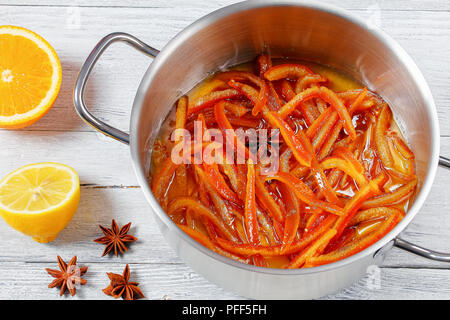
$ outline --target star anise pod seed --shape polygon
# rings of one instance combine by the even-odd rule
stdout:
[[[123,253],[128,250],[125,244],[127,242],[133,242],[137,240],[137,238],[131,235],[127,234],[131,226],[131,222],[121,227],[120,230],[117,224],[113,218],[112,224],[110,229],[102,226],[99,226],[103,232],[105,236],[94,240],[95,242],[106,245],[105,249],[102,255],[103,256],[107,255],[114,247],[114,253],[117,258],[118,252]]]
[[[60,270],[57,270],[46,268],[46,270],[50,275],[56,279],[51,282],[48,286],[48,288],[61,287],[60,296],[62,296],[65,292],[67,288],[72,297],[76,294],[76,285],[79,284],[84,285],[88,282],[86,280],[81,278],[87,271],[88,267],[87,266],[81,267],[76,266],[77,258],[78,257],[74,256],[67,265],[60,256],[57,256],[58,263]]]
[[[140,284],[136,282],[129,282],[130,272],[128,263],[124,270],[123,275],[112,273],[106,273],[111,281],[109,286],[102,291],[107,295],[113,296],[115,298],[121,297],[125,300],[136,300],[142,298],[146,298],[138,286]]]

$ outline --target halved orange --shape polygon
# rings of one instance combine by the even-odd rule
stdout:
[[[55,101],[60,89],[62,76],[61,64],[55,51],[46,40],[37,34],[24,28],[12,26],[0,26],[0,128],[14,129],[26,127],[43,117],[49,110]]]

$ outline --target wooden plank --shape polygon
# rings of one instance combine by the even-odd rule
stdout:
[[[77,295],[73,297],[68,296],[59,297],[59,290],[55,288],[49,290],[47,286],[53,279],[46,273],[45,268],[57,268],[56,259],[43,263],[8,262],[0,264],[0,284],[2,288],[0,292],[0,299],[113,299],[103,294],[101,290],[109,284],[106,272],[122,273],[125,263],[97,263],[87,262],[79,256],[78,261],[79,266],[87,265],[89,269],[84,278],[88,281],[86,286],[79,288]],[[380,268],[380,283],[374,282],[367,276],[350,287],[345,289],[338,293],[321,298],[323,299],[450,299],[450,288],[449,284],[450,270],[410,269],[402,269]],[[242,297],[219,287],[209,282],[186,266],[177,264],[130,264],[131,274],[131,279],[140,283],[140,287],[148,299],[242,299]],[[65,259],[71,259],[68,255]]]
[[[348,300],[346,299],[392,300],[411,299],[415,300],[438,299],[450,299],[450,289],[449,282],[450,270],[421,269],[387,268],[379,269],[380,280],[378,284],[371,276],[367,276],[352,286],[336,294],[325,297],[325,299],[337,299]],[[372,275],[378,273],[372,272]]]
[[[0,131],[0,137],[2,145],[0,152],[0,178],[21,166],[32,163],[50,161],[64,163],[71,166],[78,172],[81,184],[114,186],[119,185],[133,186],[138,184],[133,170],[128,146],[96,132],[86,132],[20,131]]]
[[[149,8],[190,8],[194,7],[215,9],[239,2],[235,0],[198,0],[194,1],[172,0],[127,0],[123,1],[119,0],[79,0],[75,1],[65,0],[48,0],[44,1],[32,0],[21,1],[21,5],[26,6],[71,6],[94,7],[104,7]],[[407,6],[403,0],[368,0],[364,1],[352,0],[321,0],[324,2],[345,8],[350,10],[363,9],[374,10],[370,8],[378,8],[381,10],[393,10],[416,11],[422,10],[427,11],[445,11],[450,10],[450,4],[444,0],[409,0]],[[1,0],[0,5],[17,5],[16,1],[12,0]]]
[[[58,288],[48,289],[48,285],[53,279],[44,269],[51,268],[57,269],[56,257],[51,261],[44,263],[26,263],[20,262],[4,263],[0,264],[0,284],[2,288],[0,292],[0,299],[32,299],[36,300],[51,299],[83,299],[113,299],[101,291],[110,284],[106,272],[110,272],[122,274],[126,262],[116,263],[87,263],[82,257],[78,257],[78,266],[88,265],[88,271],[84,277],[87,281],[86,285],[78,289],[76,296],[72,297],[68,294],[60,298]],[[240,297],[209,282],[194,272],[187,266],[176,264],[130,264],[131,280],[139,282],[142,291],[148,299],[210,299],[214,297],[220,299],[234,299]],[[63,259],[71,259],[68,255]]]
[[[72,92],[77,74],[85,58],[102,36],[115,31],[124,31],[133,34],[157,48],[162,48],[167,42],[187,25],[211,11],[211,7],[198,3],[178,10],[171,8],[115,8],[103,7],[81,8],[79,25],[72,17],[73,12],[64,7],[45,7],[45,19],[35,19],[43,14],[42,7],[30,6],[25,10],[20,6],[4,6],[2,12],[3,23],[21,25],[40,33],[54,46],[60,57],[63,65],[63,81],[61,93],[55,105],[45,118],[25,130],[92,131],[76,116],[72,102]],[[447,89],[450,85],[450,80],[447,76],[450,71],[450,63],[445,48],[450,39],[450,12],[440,12],[380,11],[379,13],[368,10],[357,10],[356,13],[378,25],[397,40],[415,60],[429,82],[436,101],[441,125],[441,135],[450,136],[450,127],[446,125],[450,120],[450,95]],[[128,130],[130,110],[135,93],[141,78],[151,61],[134,50],[122,45],[117,45],[109,49],[99,62],[88,85],[86,100],[88,106],[103,120],[124,130]],[[120,21],[120,28],[110,21]]]

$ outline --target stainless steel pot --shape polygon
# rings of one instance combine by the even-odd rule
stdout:
[[[369,266],[381,263],[385,254],[393,245],[432,259],[450,262],[450,255],[435,252],[407,242],[397,236],[404,230],[421,208],[430,190],[439,162],[450,168],[450,160],[443,158],[439,159],[439,133],[436,109],[428,86],[421,73],[407,53],[393,40],[380,30],[346,11],[332,6],[314,1],[285,1],[259,0],[239,3],[216,11],[198,20],[186,28],[167,44],[160,52],[128,34],[114,33],[103,38],[90,54],[80,72],[74,91],[74,104],[81,118],[98,130],[130,146],[132,159],[138,180],[155,216],[161,231],[171,246],[186,263],[209,280],[246,297],[272,299],[301,298],[317,298],[337,291],[349,285],[363,276]],[[416,156],[416,166],[419,183],[417,194],[405,218],[384,238],[362,252],[338,262],[314,268],[294,270],[270,269],[241,264],[212,252],[190,238],[171,221],[153,196],[147,181],[153,142],[162,123],[180,94],[189,90],[213,71],[250,60],[263,51],[268,51],[274,56],[279,56],[313,60],[345,71],[377,92],[390,104],[399,123]],[[154,58],[142,80],[136,95],[131,113],[130,135],[108,125],[95,117],[88,111],[83,100],[83,92],[88,77],[98,58],[110,44],[120,41],[124,42]]]

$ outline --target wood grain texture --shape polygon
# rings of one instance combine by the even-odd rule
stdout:
[[[198,0],[194,1],[176,0],[80,0],[75,1],[71,0],[48,0],[44,1],[34,0],[19,1],[21,6],[64,6],[97,7],[142,8],[184,8],[201,7],[210,8],[214,10],[220,7],[240,2],[235,0]],[[362,1],[354,0],[320,0],[323,2],[339,6],[349,10],[378,8],[382,10],[421,11],[446,11],[450,10],[450,4],[444,0],[408,0],[407,2],[403,0],[366,0]],[[0,5],[16,5],[19,3],[14,0],[1,0]]]
[[[81,121],[74,110],[72,102],[72,90],[78,72],[86,57],[102,36],[115,31],[129,32],[157,48],[161,48],[182,29],[200,17],[222,6],[236,2],[232,0],[195,0],[190,1],[136,0],[115,1],[99,0],[80,1],[56,0],[0,0],[0,23],[19,25],[32,29],[46,38],[56,49],[63,65],[63,81],[60,96],[48,115],[36,124],[21,131],[0,131],[0,177],[22,165],[42,161],[56,161],[71,165],[80,175],[82,186],[81,203],[78,211],[66,229],[50,244],[39,244],[10,228],[0,219],[0,299],[27,298],[58,299],[58,290],[45,289],[51,278],[45,274],[44,267],[56,267],[56,254],[68,259],[77,254],[81,263],[89,266],[87,287],[80,289],[78,299],[110,299],[100,291],[108,284],[105,272],[121,272],[126,264],[130,262],[134,278],[140,282],[147,297],[153,299],[178,299],[241,298],[210,283],[187,267],[168,246],[154,223],[150,209],[137,183],[130,160],[128,147],[98,133]],[[419,1],[386,0],[382,1],[333,0],[329,2],[348,9],[380,27],[398,41],[414,59],[428,81],[436,101],[441,127],[441,152],[450,156],[450,79],[450,60],[448,55],[450,39],[450,2],[437,0]],[[394,248],[389,252],[380,272],[381,284],[379,289],[368,289],[366,278],[344,291],[324,298],[333,299],[403,299],[450,298],[450,267],[447,263],[432,262]],[[96,115],[110,124],[124,130],[128,130],[130,110],[137,87],[151,60],[126,46],[119,45],[109,48],[96,67],[88,84],[86,101]],[[430,195],[421,211],[402,235],[405,239],[437,250],[450,252],[450,224],[446,210],[450,207],[449,172],[440,168]],[[124,257],[100,257],[104,247],[91,241],[101,235],[98,224],[109,225],[114,217],[121,224],[133,221],[131,232],[140,240],[130,246],[130,250]]]
[[[1,162],[0,173],[2,177],[16,168],[30,163],[48,161],[61,162],[73,167],[80,176],[80,183],[90,185],[105,185],[109,186],[120,185],[132,186],[137,184],[130,159],[129,147],[103,135],[97,132],[45,131],[1,131],[2,147],[0,151]]]
[[[118,31],[128,32],[157,48],[161,48],[182,29],[200,17],[219,7],[218,2],[206,5],[202,2],[192,2],[191,6],[176,9],[165,7],[134,8],[100,7],[82,7],[76,12],[65,7],[55,6],[44,7],[36,6],[23,7],[11,5],[2,7],[2,24],[18,24],[31,29],[44,36],[56,49],[62,62],[64,74],[61,93],[55,105],[45,118],[25,130],[74,131],[93,131],[76,116],[72,101],[72,92],[76,77],[81,66],[88,54],[99,40],[108,33]],[[450,120],[450,95],[447,89],[450,85],[450,78],[446,76],[450,71],[450,60],[446,50],[441,46],[450,42],[450,13],[446,11],[437,11],[365,10],[352,10],[358,15],[380,27],[400,43],[416,62],[428,81],[436,101],[441,127],[441,135],[450,136],[450,128],[447,124]],[[107,50],[94,70],[87,88],[86,102],[96,116],[112,125],[124,130],[128,130],[130,110],[140,79],[151,62],[149,58],[124,45],[116,45]],[[112,24],[111,21],[120,21],[120,25]],[[79,22],[75,17],[79,15]]]
[[[0,264],[0,283],[2,287],[0,291],[0,299],[114,299],[105,295],[101,290],[109,284],[106,272],[122,273],[126,263],[88,263],[79,257],[77,265],[88,266],[88,271],[84,277],[88,281],[86,285],[79,288],[75,297],[68,295],[60,297],[58,288],[47,289],[47,285],[54,279],[46,273],[45,268],[57,268],[56,262],[36,263],[12,262]],[[403,268],[399,269],[381,268],[379,285],[371,285],[370,277],[363,278],[352,286],[338,293],[321,298],[323,299],[450,299],[450,289],[448,285],[450,270],[414,269]],[[186,266],[179,264],[130,264],[131,274],[131,279],[140,283],[141,288],[147,299],[244,299],[240,296],[220,288],[209,282]],[[70,259],[71,255],[63,258]]]
[[[109,282],[106,272],[122,274],[126,263],[122,262],[94,263],[87,263],[79,256],[77,265],[88,266],[88,271],[84,277],[87,281],[86,285],[78,288],[76,297],[71,297],[67,293],[64,297],[59,297],[59,289],[47,289],[48,284],[54,279],[44,270],[48,267],[57,269],[56,261],[44,263],[25,263],[21,262],[1,263],[0,268],[0,284],[2,288],[0,292],[0,299],[112,299],[101,291],[108,286]],[[194,272],[188,266],[177,264],[129,264],[131,272],[131,281],[140,282],[140,287],[147,299],[209,299],[214,296],[220,299],[231,299],[242,298],[232,293],[215,286]],[[67,260],[72,257],[62,257]]]

